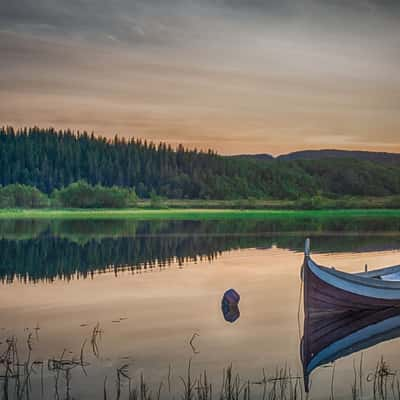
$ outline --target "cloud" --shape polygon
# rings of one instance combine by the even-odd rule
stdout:
[[[400,119],[397,112],[400,105],[399,49],[399,4],[393,1],[293,0],[144,0],[140,1],[124,0],[20,0],[13,2],[0,2],[0,121],[20,125],[35,123],[92,130],[104,134],[145,135],[156,140],[180,141],[200,147],[215,147],[221,152],[282,152],[307,147],[366,147],[373,143],[387,150],[395,143],[400,127]]]

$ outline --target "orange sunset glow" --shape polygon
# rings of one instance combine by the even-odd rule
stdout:
[[[1,5],[0,49],[2,56],[0,67],[0,118],[3,124],[18,126],[36,125],[85,130],[110,137],[115,135],[139,137],[204,149],[213,148],[223,154],[267,152],[277,154],[304,149],[333,148],[399,152],[400,148],[400,79],[398,74],[400,25],[397,18],[399,9],[395,2],[339,1],[262,2],[212,1],[120,1],[101,4],[82,0],[83,7],[65,8],[60,0],[50,3],[43,0],[28,5]]]

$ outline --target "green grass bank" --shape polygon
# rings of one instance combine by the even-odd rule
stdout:
[[[346,210],[249,210],[227,209],[151,209],[133,209],[23,209],[4,209],[0,210],[0,219],[100,219],[120,219],[143,220],[202,220],[225,219],[260,219],[283,218],[343,218],[347,217],[352,218],[383,218],[400,217],[400,209],[368,209]]]

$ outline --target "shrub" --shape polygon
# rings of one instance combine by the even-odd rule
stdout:
[[[122,208],[136,205],[137,201],[137,197],[134,189],[130,189],[115,187],[104,187],[100,185],[93,186],[84,181],[78,181],[62,189],[54,191],[52,195],[53,203],[55,205],[66,207],[79,208]]]
[[[0,208],[35,208],[44,207],[48,205],[48,199],[46,195],[38,190],[37,188],[26,185],[17,184],[13,184],[0,188]]]
[[[162,197],[157,195],[155,191],[152,191],[150,194],[150,207],[154,209],[167,208],[167,206],[164,202],[164,200]]]
[[[320,209],[329,208],[329,201],[328,201],[320,196],[314,196],[312,197],[307,197],[301,198],[294,203],[295,204],[295,208],[306,210],[318,210]]]
[[[395,196],[386,202],[386,206],[387,208],[396,209],[400,209],[400,196]]]

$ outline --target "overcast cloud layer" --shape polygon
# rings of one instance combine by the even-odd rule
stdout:
[[[221,153],[262,152],[280,153],[307,148],[337,148],[400,151],[400,2],[385,0],[296,0],[45,0],[0,0],[0,124],[53,126],[59,128],[84,129],[108,136],[118,134],[186,144],[192,147],[215,148]]]

